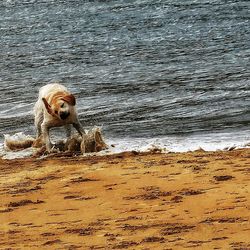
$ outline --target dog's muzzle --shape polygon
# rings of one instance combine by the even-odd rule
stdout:
[[[71,114],[68,112],[60,112],[60,117],[63,121],[64,120]]]

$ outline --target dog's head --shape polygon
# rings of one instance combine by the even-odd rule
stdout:
[[[42,98],[42,100],[48,113],[53,116],[58,118],[62,120],[66,120],[70,115],[72,112],[73,111],[72,106],[75,106],[76,102],[74,95],[70,94],[60,93],[56,93],[58,94],[53,95],[49,104],[46,98]]]

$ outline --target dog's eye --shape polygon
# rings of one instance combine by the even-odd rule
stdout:
[[[61,106],[62,109],[64,106],[64,102]]]
[[[56,109],[55,114],[58,114],[58,111]]]

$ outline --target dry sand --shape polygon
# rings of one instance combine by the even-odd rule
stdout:
[[[227,152],[204,152],[160,154],[146,153],[142,154],[134,153],[125,153],[109,156],[79,157],[57,157],[40,160],[31,159],[15,160],[0,160],[0,249],[185,249],[250,249],[250,203],[249,199],[250,185],[250,149],[244,149]]]

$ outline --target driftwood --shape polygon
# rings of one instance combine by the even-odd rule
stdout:
[[[74,135],[71,139],[67,140],[62,151],[69,152],[75,152],[80,151],[81,153],[85,153],[98,152],[102,150],[107,149],[108,147],[103,138],[100,128],[93,128],[93,129],[89,131],[82,137],[78,135]]]
[[[85,153],[98,152],[107,149],[108,147],[103,138],[102,133],[100,128],[96,127],[87,132],[82,138],[80,135],[75,134],[69,139],[65,142],[61,141],[56,142],[53,148],[52,152],[57,152],[57,153],[61,152],[80,153],[84,154]],[[46,148],[43,142],[42,138],[35,139],[29,136],[25,136],[24,134],[20,133],[13,136],[5,136],[5,140],[4,143],[6,150],[19,151],[30,147],[34,147],[34,156],[38,156],[46,153]]]
[[[12,136],[8,135],[4,135],[4,146],[6,150],[15,151],[23,150],[24,149],[28,148],[32,146],[35,140],[35,139],[30,136],[27,136],[22,133],[18,133]]]

